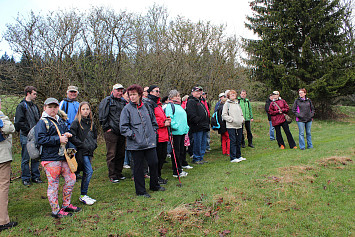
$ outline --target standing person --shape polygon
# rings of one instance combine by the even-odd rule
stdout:
[[[61,144],[67,144],[68,140],[72,135],[68,132],[67,124],[63,119],[58,116],[59,104],[58,100],[54,98],[47,98],[44,103],[44,111],[41,118],[35,128],[35,136],[38,144],[42,146],[41,163],[45,170],[48,181],[48,186],[47,195],[52,211],[52,216],[55,218],[60,218],[73,215],[71,212],[77,212],[81,210],[81,208],[71,205],[71,198],[72,192],[76,179],[75,174],[71,172],[65,157],[63,147]],[[60,176],[63,176],[65,182],[63,186],[63,202],[62,207],[59,206],[58,199],[59,184]]]
[[[66,123],[67,121],[68,128],[69,130],[71,125],[74,120],[79,108],[79,102],[77,101],[78,93],[79,95],[78,88],[79,87],[73,86],[68,86],[67,93],[67,98],[66,98],[60,102],[59,109],[63,111],[67,114],[68,117]]]
[[[83,165],[83,175],[81,183],[81,195],[79,200],[85,204],[90,205],[94,204],[97,201],[87,195],[89,185],[93,172],[91,163],[93,156],[94,151],[97,147],[97,131],[93,119],[92,112],[90,106],[88,102],[80,102],[79,109],[74,121],[73,122],[70,129],[72,136],[69,140],[74,144],[77,149],[76,158],[78,160],[80,160]]]
[[[208,118],[210,121],[210,105],[207,101],[207,92],[204,91],[202,92],[201,101],[205,106],[208,113]],[[210,128],[207,132],[206,143],[207,141],[206,148],[206,152],[209,152],[211,150],[210,145]]]
[[[243,111],[238,103],[237,96],[237,92],[234,90],[230,90],[227,94],[228,99],[223,107],[222,114],[222,119],[226,121],[226,125],[230,140],[230,161],[233,163],[238,163],[246,159],[241,156],[241,148],[242,130],[242,126],[244,122]]]
[[[26,86],[24,92],[26,97],[20,102],[16,109],[15,120],[15,126],[16,130],[20,132],[20,140],[22,148],[21,157],[22,155],[21,168],[21,178],[24,186],[31,186],[31,181],[34,183],[43,183],[40,177],[39,164],[39,160],[31,160],[31,166],[30,163],[30,158],[27,149],[27,136],[29,132],[37,123],[41,117],[39,109],[36,104],[33,103],[37,96],[37,89],[32,86]]]
[[[148,92],[149,87],[144,87],[143,96],[143,98],[147,98],[149,93]]]
[[[279,92],[274,90],[273,95],[273,100],[270,105],[268,113],[271,115],[272,125],[275,128],[276,132],[276,138],[280,149],[285,149],[285,145],[281,132],[281,127],[282,127],[287,137],[288,142],[291,149],[297,149],[296,144],[289,129],[289,126],[284,116],[284,113],[287,114],[289,110],[289,107],[285,100],[284,100],[279,97]]]
[[[202,90],[201,87],[193,87],[192,89],[191,96],[189,96],[188,101],[186,105],[186,109],[188,122],[193,139],[193,163],[203,164],[207,162],[203,160],[206,149],[207,141],[207,133],[210,129],[209,124],[209,119],[208,112],[205,106],[201,101]]]
[[[171,131],[173,139],[173,149],[174,147],[173,156],[175,153],[175,158],[171,157],[173,174],[173,177],[178,177],[179,174],[181,178],[182,177],[187,176],[188,173],[182,170],[184,165],[185,169],[189,169],[194,168],[188,165],[182,163],[185,161],[186,163],[186,150],[184,145],[185,137],[189,130],[189,127],[187,121],[187,115],[185,110],[181,106],[181,100],[180,93],[176,90],[171,90],[169,93],[169,100],[172,102],[167,105],[165,112],[167,116],[171,118]]]
[[[215,106],[214,111],[215,113],[219,107],[219,106],[221,102],[222,98],[226,98],[225,93],[220,93],[219,95],[219,99]]]
[[[131,151],[132,156],[134,163],[134,178],[136,194],[139,196],[150,198],[151,197],[147,192],[145,188],[144,171],[144,160],[147,161],[150,171],[150,190],[157,191],[165,191],[165,188],[161,187],[158,181],[158,160],[156,150],[157,141],[156,136],[158,126],[156,122],[154,112],[147,107],[143,105],[142,101],[143,89],[138,85],[132,85],[126,89],[129,95],[130,101],[124,108],[121,113],[120,126],[121,133],[127,138],[127,150]]]
[[[166,184],[168,180],[161,178],[161,171],[165,160],[167,156],[167,143],[169,139],[168,134],[168,128],[171,122],[171,118],[167,117],[166,116],[162,107],[162,104],[160,100],[160,91],[159,86],[153,85],[149,87],[148,92],[149,93],[147,98],[143,100],[144,104],[150,108],[147,109],[151,109],[154,112],[157,124],[158,124],[157,137],[157,143],[156,150],[158,158],[158,176],[159,184]]]
[[[253,122],[253,119],[252,108],[250,104],[250,101],[246,98],[247,96],[246,90],[241,90],[240,97],[238,97],[238,101],[242,110],[245,121],[245,122],[242,127],[242,131],[243,130],[245,126],[247,132],[248,146],[252,148],[254,148],[254,146],[252,142],[252,138],[253,138],[251,131],[251,122]],[[242,148],[245,148],[245,141],[243,131],[242,134],[242,139],[241,144]]]
[[[270,105],[273,100],[273,94],[270,94],[268,98],[265,103],[265,112],[267,113],[269,124],[269,131],[270,141],[274,141],[275,140],[275,136],[274,132],[275,128],[272,126],[271,115],[268,113]]]
[[[125,178],[122,174],[123,166],[125,155],[125,137],[121,134],[119,126],[120,121],[121,113],[127,102],[122,98],[124,87],[120,84],[115,84],[112,91],[110,96],[108,96],[102,100],[99,106],[99,120],[104,132],[104,137],[106,144],[106,158],[108,169],[108,175],[111,183],[119,183],[119,180],[124,180]]]
[[[11,168],[12,156],[12,135],[15,131],[15,128],[7,116],[5,116],[1,110],[1,98],[0,100],[0,231],[14,227],[19,223],[15,222],[10,222],[8,211],[8,195],[10,183]]]
[[[225,155],[230,155],[230,140],[228,132],[226,125],[226,121],[222,118],[222,113],[224,105],[227,100],[227,98],[223,97],[222,99],[221,97],[220,103],[216,111],[217,112],[217,116],[220,126],[220,127],[218,130],[218,132],[221,136],[222,153]]]
[[[296,116],[296,120],[299,130],[299,145],[301,150],[305,150],[304,130],[306,129],[307,150],[308,149],[313,148],[313,145],[311,139],[311,129],[312,121],[314,116],[315,110],[311,100],[310,99],[306,97],[307,92],[305,88],[301,88],[303,89],[299,89],[299,98],[295,100],[292,110],[293,112]]]

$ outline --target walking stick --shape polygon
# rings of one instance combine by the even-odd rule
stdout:
[[[183,186],[182,185],[180,178],[180,174],[178,168],[176,158],[175,151],[173,143],[173,136],[171,131],[171,127],[169,125],[168,130],[169,136],[172,149],[173,153],[173,155],[174,159],[177,172],[179,181],[179,184],[176,185],[179,187]]]

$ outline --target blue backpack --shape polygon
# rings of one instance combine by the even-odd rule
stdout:
[[[215,112],[214,112],[211,118],[211,126],[213,130],[217,130],[221,127],[220,126],[218,119],[217,111]]]

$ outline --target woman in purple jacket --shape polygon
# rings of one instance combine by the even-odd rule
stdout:
[[[306,133],[307,147],[308,149],[313,148],[312,142],[311,139],[311,127],[314,114],[314,107],[311,100],[310,99],[306,97],[306,92],[307,93],[305,88],[301,88],[303,89],[299,89],[299,98],[296,99],[293,105],[292,110],[293,112],[296,116],[296,120],[299,130],[299,145],[301,150],[305,149],[304,131],[306,128]]]

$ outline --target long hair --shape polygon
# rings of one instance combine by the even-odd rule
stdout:
[[[77,113],[75,117],[75,119],[78,119],[79,124],[82,129],[83,129],[82,125],[81,124],[82,115],[81,114],[81,109],[83,105],[88,105],[90,110],[89,116],[88,116],[90,120],[91,124],[90,130],[92,131],[93,127],[93,121],[92,110],[90,104],[88,102],[84,101],[79,104],[79,108]]]

